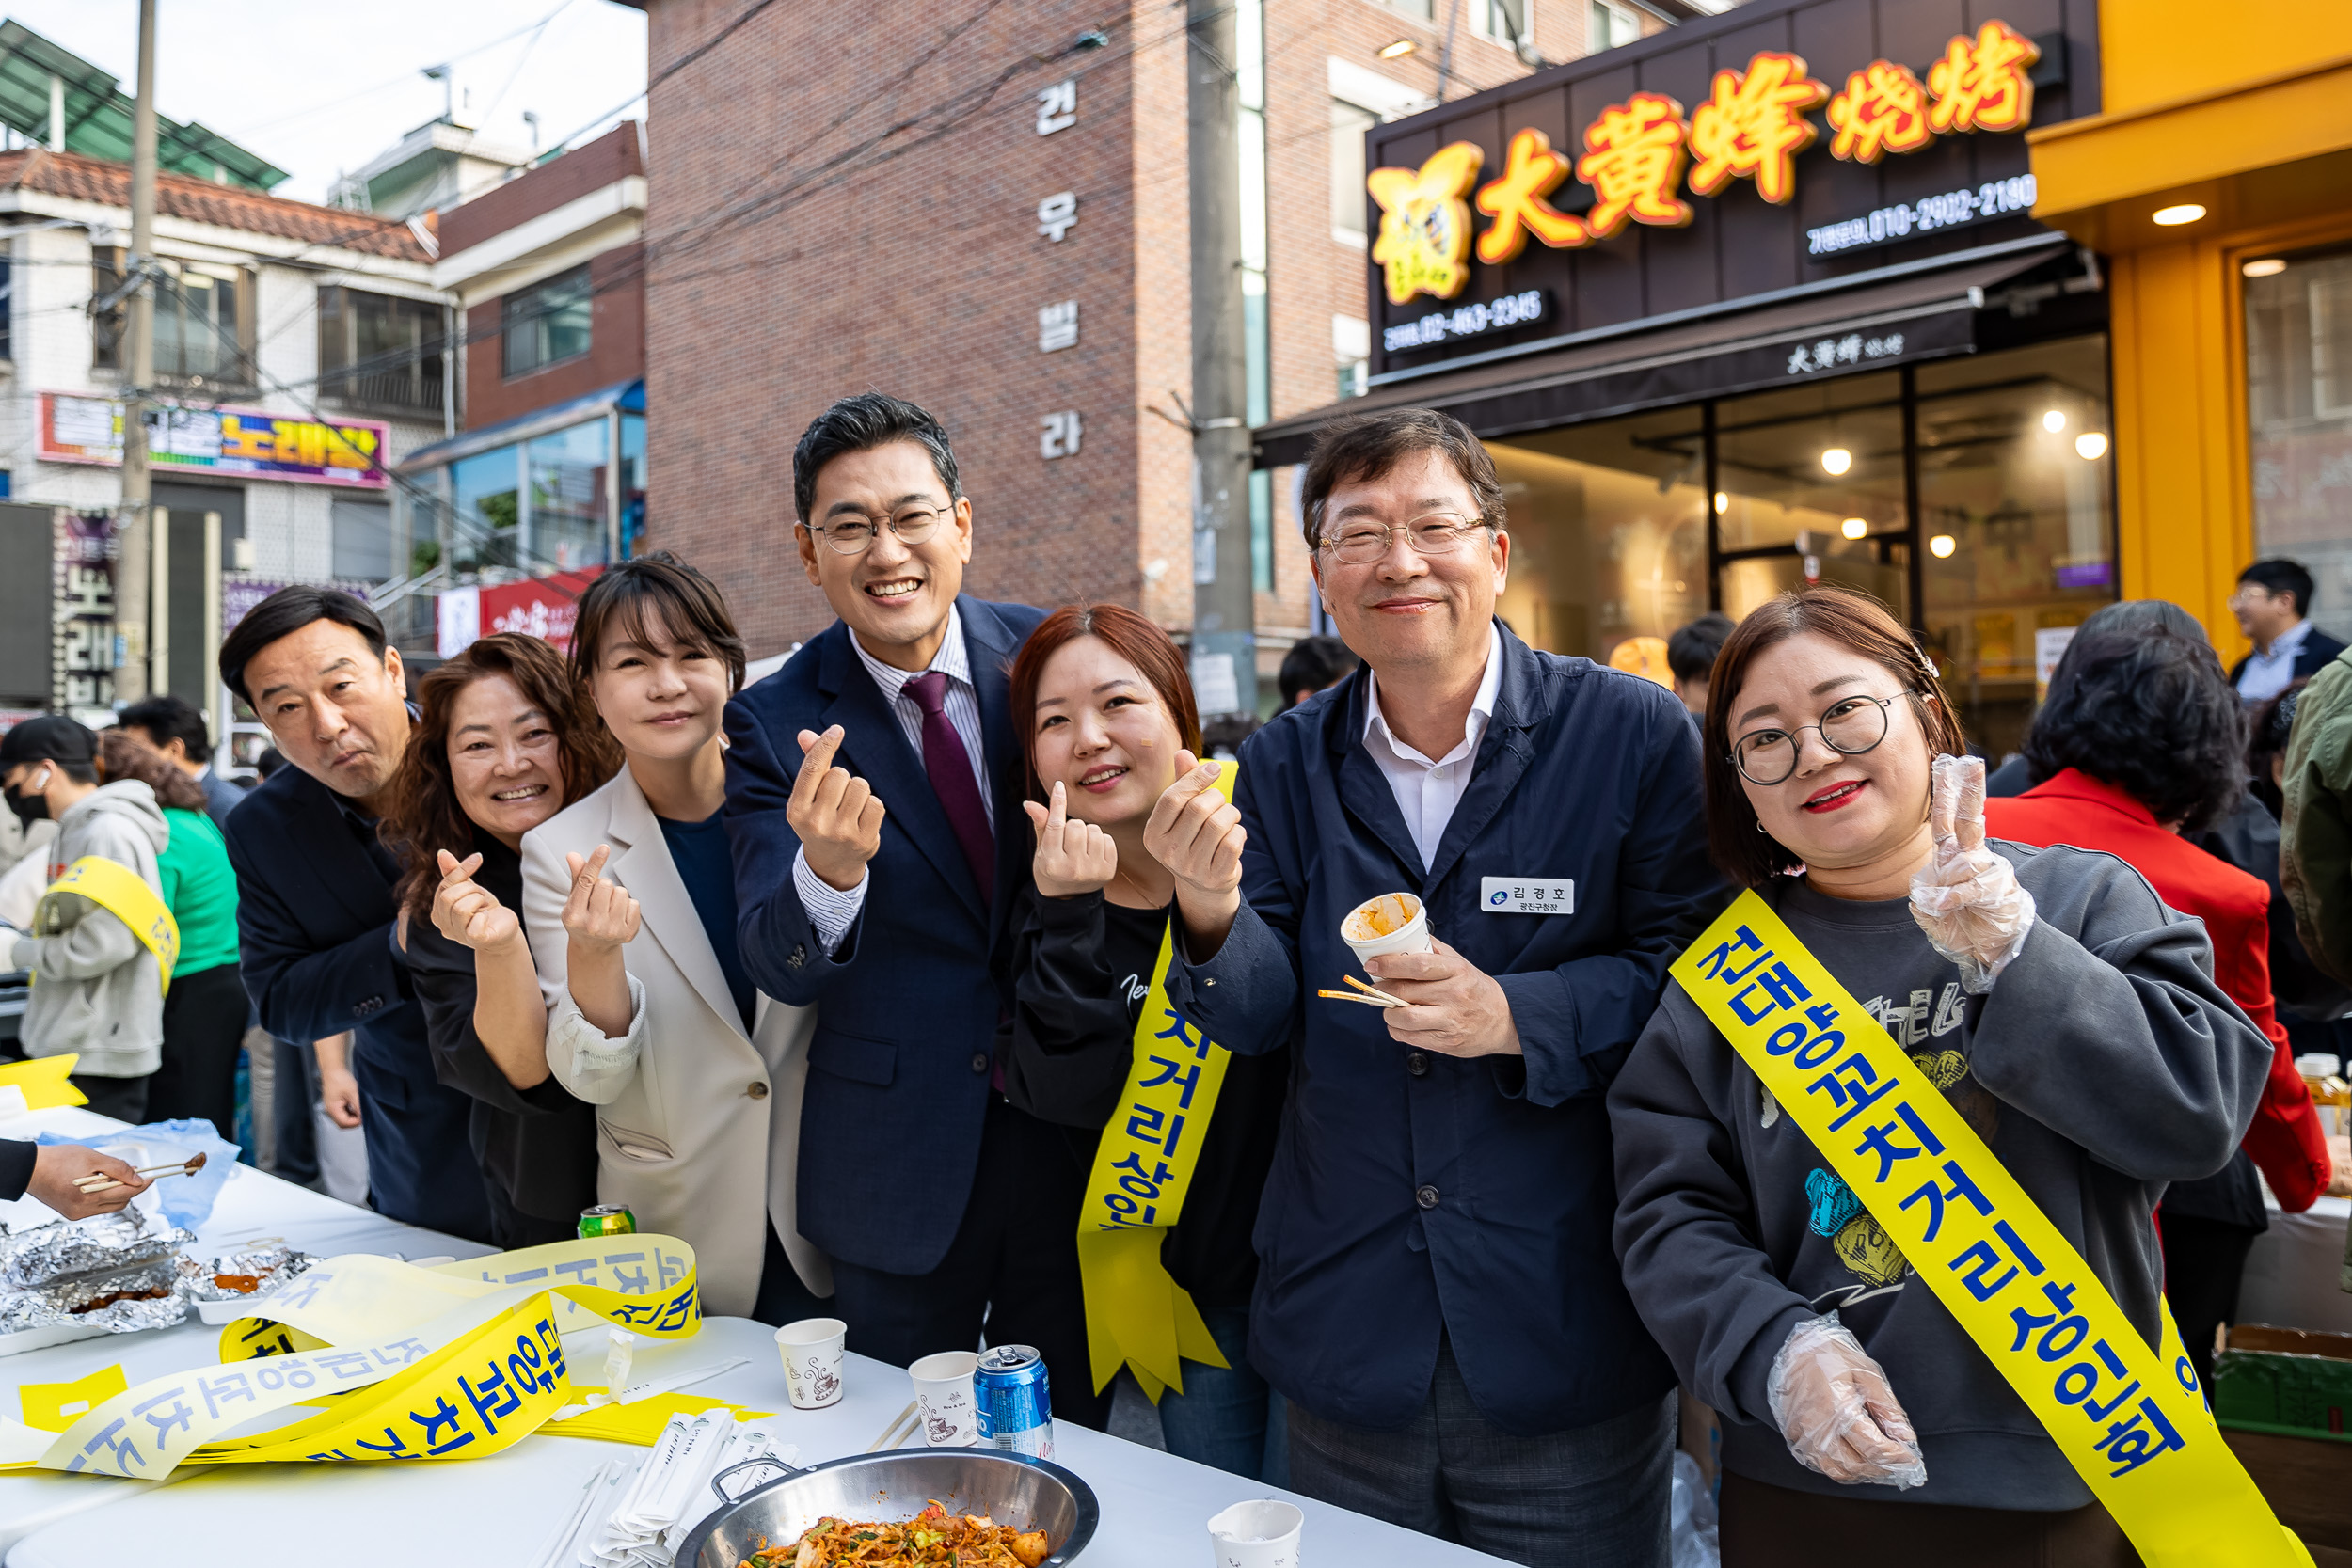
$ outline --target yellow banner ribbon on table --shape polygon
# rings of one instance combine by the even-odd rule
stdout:
[[[1174,1010],[1165,990],[1174,940],[1171,915],[1133,1035],[1132,1058],[1126,1088],[1100,1139],[1076,1234],[1095,1391],[1107,1386],[1122,1364],[1132,1367],[1139,1386],[1155,1404],[1168,1386],[1182,1392],[1182,1358],[1218,1368],[1229,1366],[1191,1298],[1159,1260],[1162,1242],[1180,1215],[1232,1054]],[[1237,764],[1224,761],[1212,786],[1230,802],[1238,775]]]
[[[71,894],[82,896],[119,918],[157,958],[161,989],[167,995],[180,949],[180,934],[176,920],[159,894],[134,871],[119,863],[97,856],[83,856],[42,893],[36,907],[31,930],[36,937],[53,936],[63,929],[61,895]]]
[[[2160,1311],[2159,1346],[2153,1351],[2090,1268],[1930,1079],[1753,890],[1746,892],[1680,957],[1669,971],[1862,1203],[1910,1264],[2026,1404],[2152,1568],[2311,1568],[2311,1555],[2277,1518],[2213,1422],[2168,1308]]]
[[[86,1104],[88,1097],[70,1082],[70,1074],[78,1061],[78,1053],[69,1053],[57,1055],[39,1057],[0,1067],[0,1087],[14,1086],[24,1092],[28,1111]]]
[[[156,1480],[183,1464],[476,1457],[500,1450],[539,1428],[570,1400],[557,1303],[565,1301],[598,1319],[662,1340],[691,1337],[701,1325],[693,1252],[668,1236],[632,1234],[561,1243],[427,1269],[365,1254],[326,1259],[255,1306],[266,1315],[238,1320],[221,1333],[221,1364],[155,1377],[105,1399],[73,1421],[34,1464],[42,1468]],[[262,1417],[293,1405],[324,1403],[319,1415],[246,1436],[230,1435]]]

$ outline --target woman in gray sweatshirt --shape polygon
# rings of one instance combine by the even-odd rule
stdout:
[[[1956,760],[1963,743],[1933,668],[1876,601],[1826,586],[1784,595],[1747,618],[1715,666],[1704,736],[1710,841],[1724,868],[1755,890],[1936,1085],[2090,1267],[2152,1349],[2159,1339],[2161,1264],[2152,1213],[2168,1182],[2210,1175],[2230,1159],[2262,1093],[2270,1044],[2215,985],[2203,927],[2165,908],[2137,871],[2105,853],[1981,842],[1981,763]],[[2138,1558],[2041,1425],[1824,1159],[1680,987],[1672,983],[1609,1095],[1620,1198],[1614,1237],[1633,1302],[1689,1386],[1724,1417],[1722,1546],[1724,1568],[1820,1561],[1831,1548],[1900,1551],[1905,1566],[2136,1563]]]

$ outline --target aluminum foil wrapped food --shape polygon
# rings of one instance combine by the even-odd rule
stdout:
[[[190,1300],[200,1302],[236,1299],[267,1293],[311,1266],[317,1259],[279,1241],[272,1240],[223,1254],[205,1261],[184,1255],[177,1260],[181,1287]]]
[[[0,1335],[66,1325],[118,1333],[175,1324],[187,1316],[188,1301],[179,1283],[179,1248],[194,1241],[193,1234],[135,1208],[111,1215],[78,1221],[61,1221],[0,1237]]]
[[[60,1220],[0,1237],[0,1289],[40,1287],[64,1278],[167,1260],[195,1240],[194,1234],[135,1206],[112,1214],[76,1221]]]

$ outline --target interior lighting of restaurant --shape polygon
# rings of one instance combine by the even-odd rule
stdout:
[[[1399,38],[1380,47],[1376,52],[1376,57],[1386,60],[1400,58],[1414,53],[1418,44],[1410,38]]]
[[[2045,412],[2041,419],[2043,429],[2053,435],[2063,431],[2067,423],[2067,415],[2061,410],[2053,408]]]
[[[1848,517],[1841,524],[1841,531],[1844,537],[1850,540],[1859,540],[1867,536],[1868,530],[1867,520],[1861,517]]]
[[[2241,268],[2244,277],[2254,278],[2275,276],[2286,270],[2288,262],[2282,258],[2264,258],[2247,261]]]
[[[1824,451],[1820,456],[1821,467],[1832,476],[1842,476],[1850,470],[1852,463],[1852,455],[1850,450],[1842,447],[1834,447]]]
[[[2077,437],[2074,445],[2078,455],[2086,461],[2097,461],[2106,454],[2108,447],[2107,437],[2102,433],[2087,432]]]
[[[1951,534],[1937,534],[1931,537],[1929,546],[1931,553],[1938,559],[1947,559],[1953,555],[1957,547],[1957,539]]]
[[[2182,203],[2159,209],[2152,214],[2152,221],[2159,226],[2171,227],[2193,223],[2206,216],[2207,210],[2203,205],[2195,203]]]
[[[1728,497],[1726,493],[1722,491],[1717,491],[1714,496],[1714,510],[1719,515],[1726,513],[1728,505]]]

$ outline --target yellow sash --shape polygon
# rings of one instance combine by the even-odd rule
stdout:
[[[428,1269],[365,1254],[326,1259],[266,1301],[267,1318],[243,1318],[221,1331],[220,1365],[165,1374],[125,1388],[119,1369],[107,1369],[76,1386],[48,1386],[24,1403],[28,1418],[46,1412],[59,1433],[34,1461],[10,1466],[160,1479],[181,1464],[475,1458],[499,1451],[542,1427],[572,1396],[559,1335],[571,1309],[664,1340],[691,1337],[701,1324],[693,1251],[673,1237],[646,1234],[564,1242]],[[250,1436],[226,1435],[269,1412],[298,1405],[322,1407],[320,1414]],[[69,1420],[56,1414],[61,1393],[91,1406]],[[21,1448],[24,1430],[0,1433]]]
[[[177,922],[161,897],[135,872],[117,862],[95,856],[83,856],[44,891],[34,913],[34,935],[55,935],[64,927],[58,895],[76,894],[117,916],[157,958],[161,987],[167,995],[181,943]]]
[[[2311,1556],[2272,1512],[2211,1420],[2168,1307],[2153,1354],[2087,1264],[1934,1085],[1753,890],[1743,895],[1672,965],[1672,974],[1859,1199],[1917,1274],[2026,1403],[2152,1568],[2310,1568]]]
[[[1090,1175],[1077,1236],[1093,1380],[1099,1393],[1125,1363],[1154,1404],[1168,1386],[1182,1392],[1181,1357],[1220,1368],[1228,1366],[1194,1303],[1159,1261],[1162,1241],[1179,1218],[1231,1056],[1170,1006],[1164,985],[1173,948],[1172,913],[1133,1036],[1133,1056],[1125,1092],[1104,1131]],[[1223,762],[1214,787],[1230,801],[1237,774],[1236,764]]]

